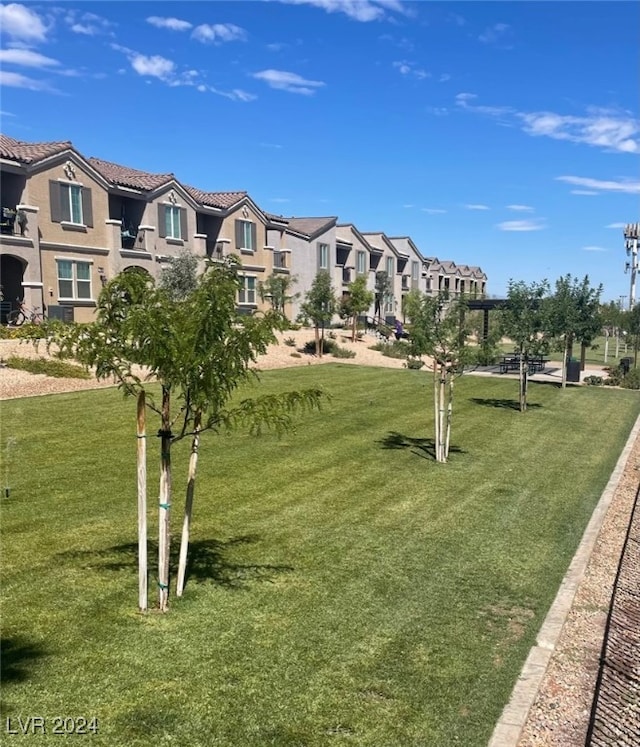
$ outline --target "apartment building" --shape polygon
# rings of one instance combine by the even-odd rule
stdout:
[[[27,143],[0,134],[0,187],[2,215],[0,226],[0,280],[4,298],[1,309],[3,323],[9,310],[22,300],[30,307],[41,307],[52,317],[91,321],[102,285],[118,273],[135,267],[155,278],[179,252],[188,251],[200,259],[203,268],[206,260],[219,261],[232,253],[240,258],[242,283],[236,305],[240,313],[252,313],[269,305],[260,284],[272,275],[288,276],[295,281],[291,290],[298,295],[285,311],[294,320],[318,270],[329,270],[337,296],[347,294],[349,283],[359,276],[367,277],[367,287],[374,291],[376,274],[385,270],[392,284],[379,309],[374,304],[369,312],[391,319],[402,314],[403,299],[412,288],[433,293],[446,290],[480,297],[486,293],[486,275],[477,267],[424,258],[409,236],[389,237],[381,232],[361,232],[351,223],[338,223],[338,217],[283,217],[264,212],[245,191],[210,192],[182,183],[172,172],[151,173],[79,153],[71,142]]]

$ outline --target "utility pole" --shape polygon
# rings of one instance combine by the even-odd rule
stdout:
[[[640,222],[633,224],[627,224],[624,229],[625,248],[627,255],[631,258],[625,265],[625,273],[630,271],[631,275],[629,301],[629,311],[635,306],[636,298],[636,279],[638,268],[638,242],[640,230]]]

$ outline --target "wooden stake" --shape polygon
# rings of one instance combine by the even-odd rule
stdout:
[[[137,484],[138,506],[138,559],[139,581],[139,609],[143,612],[147,611],[148,605],[148,581],[147,558],[147,505],[146,456],[146,431],[145,392],[141,391],[138,395],[137,406]]]
[[[159,500],[159,534],[158,563],[159,609],[164,612],[168,607],[169,575],[170,529],[171,481],[171,459],[170,450],[171,446],[170,391],[169,387],[163,386],[162,391],[162,421],[161,444],[161,466]]]

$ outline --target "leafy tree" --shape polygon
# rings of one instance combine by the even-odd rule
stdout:
[[[447,462],[449,453],[453,406],[454,380],[457,375],[462,374],[464,367],[470,356],[470,350],[467,344],[468,331],[465,320],[466,302],[460,298],[451,301],[445,294],[434,297],[424,294],[408,294],[405,304],[405,310],[411,322],[410,348],[412,356],[429,355],[434,376],[435,457],[438,462]]]
[[[356,341],[357,325],[357,317],[361,314],[369,309],[374,299],[374,293],[366,288],[367,281],[365,276],[360,276],[348,285],[348,294],[340,301],[340,308],[341,314],[348,318],[352,317],[352,341]]]
[[[296,281],[296,278],[285,274],[274,273],[264,281],[259,282],[258,287],[258,292],[261,299],[264,303],[267,299],[273,309],[285,316],[286,305],[298,297],[299,293],[291,293],[292,287]]]
[[[567,370],[567,362],[572,349],[579,323],[579,310],[578,306],[579,280],[569,274],[556,280],[555,293],[547,299],[547,309],[549,333],[553,340],[556,348],[562,351],[562,388],[566,388]]]
[[[168,266],[162,270],[159,280],[160,287],[164,288],[174,300],[179,300],[188,296],[188,294],[195,290],[197,283],[198,260],[195,255],[186,250],[182,250],[177,256],[171,258]]]
[[[640,348],[640,304],[637,304],[625,314],[625,326],[631,338],[631,341],[634,353],[634,368],[637,368],[638,352]]]
[[[528,284],[522,281],[509,280],[507,302],[501,311],[500,318],[502,333],[513,341],[519,358],[519,404],[521,413],[527,410],[527,385],[528,361],[531,356],[546,352],[548,344],[545,334],[547,327],[547,307],[543,302],[549,291],[549,283],[545,280]]]
[[[586,352],[587,348],[592,346],[595,339],[601,332],[603,322],[600,312],[600,299],[603,289],[602,284],[595,288],[591,287],[588,275],[578,285],[576,282],[576,293],[577,323],[575,335],[576,339],[581,345],[581,370],[585,369]]]
[[[604,363],[608,362],[610,336],[614,336],[616,340],[616,349],[615,356],[618,357],[619,353],[619,344],[620,336],[623,326],[623,319],[624,313],[617,302],[611,300],[609,303],[601,305],[600,312],[605,338]]]
[[[315,329],[316,356],[322,357],[322,352],[324,337],[324,328],[326,324],[330,323],[336,310],[336,300],[332,286],[330,273],[324,269],[317,273],[310,289],[305,296],[305,301],[302,305],[302,313],[313,322]],[[319,335],[322,329],[322,337]]]
[[[160,418],[159,556],[158,561],[159,608],[167,610],[169,593],[170,515],[172,498],[171,446],[181,439],[192,438],[176,593],[181,596],[183,590],[200,439],[205,430],[222,431],[243,425],[256,434],[266,426],[280,431],[290,426],[295,410],[319,407],[322,391],[315,389],[262,396],[232,404],[231,397],[241,384],[258,375],[252,365],[274,339],[274,330],[282,327],[282,316],[274,311],[248,317],[238,317],[235,302],[239,284],[237,259],[229,258],[225,263],[213,264],[198,278],[195,290],[179,300],[167,290],[136,274],[121,273],[105,286],[98,300],[96,321],[86,325],[53,325],[50,330],[50,344],[58,345],[63,357],[71,357],[88,366],[94,366],[98,378],[115,377],[123,391],[138,398],[138,436],[146,435],[143,412],[146,407]],[[155,379],[161,384],[161,399],[157,402],[145,382]],[[144,378],[138,371],[144,366]]]
[[[386,301],[391,297],[393,289],[392,286],[392,281],[387,272],[383,270],[376,272],[375,279],[375,291],[374,289],[375,303],[374,316],[379,317],[382,315],[382,310]]]

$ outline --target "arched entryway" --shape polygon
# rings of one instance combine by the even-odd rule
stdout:
[[[6,323],[6,315],[12,310],[18,308],[19,303],[24,302],[24,289],[23,285],[24,275],[27,264],[25,261],[11,255],[2,254],[0,257],[0,281],[2,288],[2,300],[0,310],[0,323]]]

